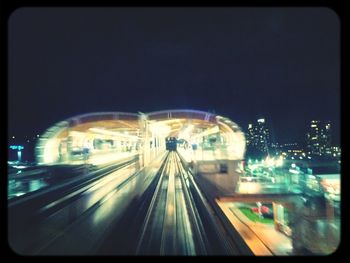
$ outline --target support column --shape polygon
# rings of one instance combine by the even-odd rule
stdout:
[[[333,220],[335,216],[335,211],[334,207],[333,202],[332,200],[327,200],[329,199],[325,200],[326,212],[327,220]]]
[[[335,218],[335,211],[334,207],[333,202],[332,200],[325,200],[326,210],[327,224],[327,238],[329,241],[333,241],[334,239],[334,237],[332,229],[330,225],[330,222],[333,222]]]
[[[149,163],[150,157],[149,133],[147,116],[145,114],[141,114],[139,118],[140,134],[141,132],[142,137],[142,141],[140,149],[140,156],[142,167],[146,166]]]
[[[275,229],[280,232],[283,232],[283,228],[282,230],[283,225],[285,225],[284,210],[285,208],[281,204],[273,202],[273,206],[274,222]]]
[[[293,208],[289,214],[290,227],[292,231],[292,244],[293,250],[292,254],[295,255],[303,255],[305,252],[305,247],[303,239],[303,235],[305,234],[303,230],[303,211],[304,207],[301,201],[302,200],[296,200],[293,205]]]

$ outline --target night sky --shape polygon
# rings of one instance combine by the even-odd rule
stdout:
[[[335,133],[334,142],[339,141],[340,110],[340,23],[336,13],[326,8],[69,8],[24,8],[14,11],[9,20],[9,53],[8,105],[9,135],[23,136],[41,133],[47,128],[57,122],[78,114],[101,111],[149,112],[159,110],[182,108],[209,111],[228,117],[246,130],[248,123],[262,117],[269,123],[277,142],[292,142],[303,139],[306,125],[311,119],[332,120]]]

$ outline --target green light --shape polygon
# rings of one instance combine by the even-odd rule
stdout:
[[[10,147],[9,148],[14,150],[18,149],[16,150],[20,150],[24,149],[24,146],[16,145],[10,145]]]

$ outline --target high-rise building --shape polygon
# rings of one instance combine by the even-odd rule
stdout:
[[[270,132],[266,124],[265,119],[261,118],[263,119],[258,119],[256,123],[249,123],[248,126],[248,130],[246,136],[247,146],[248,150],[260,152],[262,154],[268,154],[271,145],[270,144]]]
[[[321,156],[326,155],[330,155],[332,154],[331,143],[331,122],[329,121],[312,120],[310,124],[307,129],[306,138],[308,155],[309,154]]]

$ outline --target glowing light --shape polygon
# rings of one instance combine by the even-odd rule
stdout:
[[[15,168],[19,169],[23,169],[27,167],[27,166],[20,165],[18,166],[12,166]],[[19,173],[23,172],[21,171],[17,172]]]
[[[56,161],[59,155],[58,148],[59,141],[57,139],[53,138],[49,140],[48,140],[46,144],[45,143],[44,153],[43,151],[44,160],[43,158],[44,163],[52,163]]]
[[[263,119],[258,119],[257,122],[264,123],[265,121],[265,119],[261,118]]]
[[[15,150],[19,150],[19,151],[25,148],[23,147],[25,146],[17,145],[10,145],[9,148]]]
[[[257,193],[261,191],[261,185],[260,183],[252,182],[252,180],[251,178],[247,178],[247,181],[249,182],[240,183],[239,188],[239,192],[242,193]]]
[[[189,140],[192,134],[192,130],[194,129],[194,126],[190,124],[191,125],[189,125],[183,130],[179,133],[179,138],[182,138],[186,140]]]
[[[166,137],[171,131],[171,129],[168,125],[160,123],[155,123],[149,126],[150,130],[153,134],[155,134]]]
[[[212,128],[206,129],[204,132],[197,134],[196,135],[191,137],[193,140],[199,138],[210,135],[210,134],[214,134],[220,132],[220,131],[218,127],[219,126],[215,126]]]
[[[278,167],[279,167],[283,166],[283,157],[281,156],[275,161],[275,165]]]
[[[127,152],[123,153],[114,153],[99,155],[95,156],[91,156],[89,160],[88,159],[88,163],[90,163],[94,165],[99,165],[113,162],[114,161],[122,160],[122,159],[133,156],[136,153],[132,153]]]
[[[274,166],[275,162],[275,160],[271,158],[267,157],[266,160],[266,164],[269,166]]]
[[[109,135],[117,137],[122,137],[136,140],[140,138],[139,137],[119,132],[110,131],[105,129],[95,128],[89,128],[89,130],[94,132],[102,134]]]
[[[299,174],[299,172],[295,170],[291,169],[289,169],[289,172],[295,174]]]

